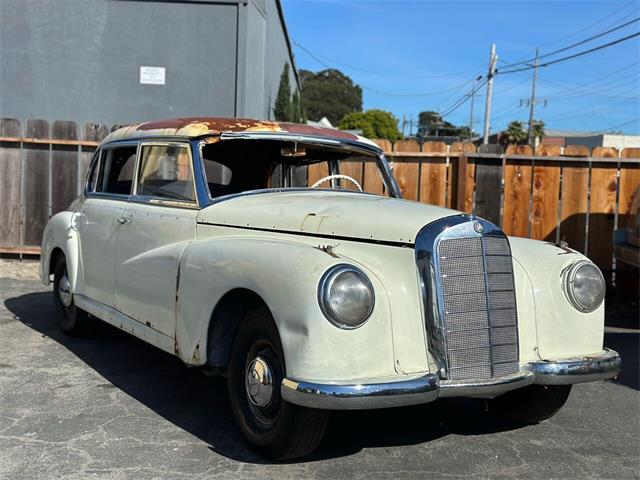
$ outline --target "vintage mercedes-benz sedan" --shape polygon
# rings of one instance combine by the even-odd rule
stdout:
[[[293,124],[237,119],[204,118],[167,120],[130,126],[113,132],[100,144],[90,165],[83,195],[49,221],[42,242],[41,276],[45,285],[51,281],[61,329],[71,335],[83,331],[96,317],[180,358],[186,364],[227,376],[230,402],[238,424],[248,441],[274,459],[291,459],[311,453],[321,440],[331,410],[383,408],[427,403],[442,397],[477,397],[485,402],[489,410],[526,425],[552,417],[566,402],[572,384],[612,378],[620,371],[619,354],[603,347],[605,282],[599,269],[580,253],[553,244],[506,236],[496,225],[466,213],[403,200],[383,151],[371,141],[348,133]]]

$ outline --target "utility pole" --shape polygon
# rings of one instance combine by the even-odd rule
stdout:
[[[474,113],[474,101],[476,88],[476,84],[481,78],[482,80],[482,75],[479,75],[474,81],[472,88],[470,102],[470,109],[469,132],[469,141],[471,141],[473,137],[473,131],[474,119],[473,121]]]
[[[530,103],[529,121],[528,128],[528,144],[533,148],[535,148],[533,136],[533,127],[534,109],[536,101],[535,95],[536,93],[536,86],[538,66],[538,57],[539,53],[537,48],[536,50],[536,56],[534,62],[531,98],[529,103]]]
[[[495,75],[495,71],[497,62],[496,45],[492,43],[491,47],[488,73],[487,78],[487,89],[485,109],[483,140],[483,144],[488,144],[490,128],[490,123],[491,107],[493,88],[493,79]]]
[[[402,133],[403,139],[405,136],[406,118],[406,114],[403,114],[402,123]]]

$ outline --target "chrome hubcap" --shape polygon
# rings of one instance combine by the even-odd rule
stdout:
[[[70,286],[68,278],[66,272],[62,277],[59,282],[58,289],[58,294],[62,304],[66,307],[70,307],[72,300],[72,295],[70,291]]]
[[[251,403],[259,407],[265,407],[269,405],[272,399],[274,390],[273,383],[272,370],[267,361],[262,357],[258,356],[249,364],[246,370],[245,383],[247,394]]]

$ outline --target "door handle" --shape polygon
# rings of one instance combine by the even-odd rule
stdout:
[[[117,217],[117,222],[121,224],[122,225],[126,224],[126,223],[130,222],[130,219],[125,217],[119,217],[118,219]]]

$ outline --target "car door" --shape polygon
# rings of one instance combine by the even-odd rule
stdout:
[[[186,143],[166,142],[143,143],[140,148],[140,158],[138,176],[133,195],[123,211],[123,223],[117,241],[115,295],[115,305],[119,311],[168,336],[175,337],[175,313],[177,280],[180,257],[189,242],[195,239],[198,206],[193,175],[193,164],[190,145]]]
[[[114,306],[114,281],[117,238],[121,226],[118,222],[126,205],[131,192],[136,160],[137,144],[133,143],[103,148],[95,158],[91,167],[91,172],[85,191],[86,197],[78,217],[77,225],[80,242],[80,251],[83,280],[77,292],[108,306]]]

